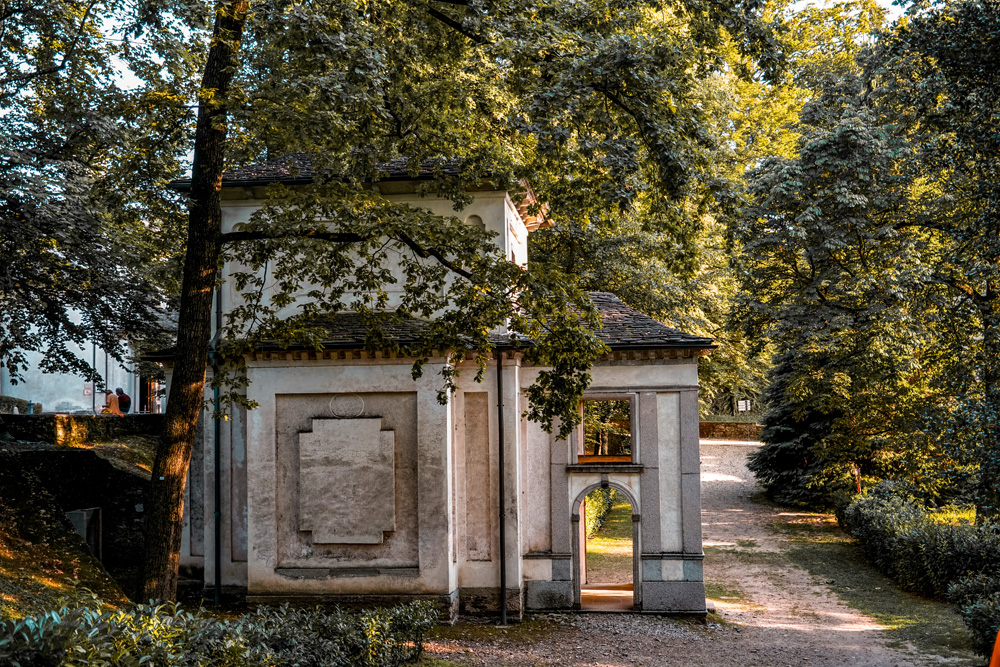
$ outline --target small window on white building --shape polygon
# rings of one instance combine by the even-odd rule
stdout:
[[[632,414],[632,402],[629,398],[613,399],[589,399],[582,402],[583,421],[582,428],[582,441],[577,463],[631,463],[633,459]]]
[[[485,230],[485,224],[481,217],[477,215],[471,215],[466,219],[466,223],[472,226],[476,227],[481,230]]]

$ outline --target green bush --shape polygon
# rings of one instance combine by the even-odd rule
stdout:
[[[98,605],[69,607],[40,616],[0,622],[0,664],[21,667],[131,666],[178,667],[209,665],[216,667],[261,667],[293,665],[300,667],[392,667],[416,660],[422,650],[423,637],[437,619],[432,603],[417,602],[389,608],[354,612],[332,609],[261,608],[229,622],[181,610],[173,605],[139,605],[126,609],[111,610]]]
[[[915,501],[905,486],[890,482],[883,482],[860,496],[838,516],[846,531],[858,540],[862,550],[875,567],[895,580],[901,588],[924,595],[947,598],[957,605],[979,651],[985,655],[989,654],[1000,623],[1000,526],[974,526],[967,523],[955,525],[934,522],[930,512]]]
[[[949,600],[958,606],[961,615],[971,634],[976,651],[985,656],[989,656],[1000,627],[1000,576],[996,573],[968,576],[949,588]]]
[[[0,396],[0,414],[13,414],[13,407],[17,407],[19,414],[28,414],[28,410],[30,405],[29,401],[11,396]]]
[[[881,571],[895,580],[903,589],[925,595],[943,598],[947,596],[949,587],[967,576],[1000,567],[1000,529],[995,526],[978,527],[967,524],[953,525],[937,523],[930,518],[929,512],[910,497],[905,489],[891,482],[883,482],[859,497],[840,514],[841,522],[847,532],[858,540],[868,559]]]
[[[616,493],[615,489],[609,488],[596,489],[587,496],[585,507],[585,517],[586,533],[588,537],[595,535],[602,528],[607,517],[614,504],[616,497]]]

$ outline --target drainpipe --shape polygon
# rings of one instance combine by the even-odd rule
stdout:
[[[507,583],[506,545],[505,526],[505,499],[504,495],[505,477],[504,449],[505,443],[502,361],[502,351],[498,344],[495,350],[497,360],[496,370],[497,378],[497,405],[498,427],[498,467],[499,535],[500,618],[500,625],[507,625],[506,593]]]
[[[219,607],[221,603],[221,458],[220,444],[221,426],[219,418],[220,402],[220,392],[216,382],[218,370],[217,355],[217,343],[221,330],[222,315],[221,310],[221,289],[216,288],[216,308],[215,325],[216,331],[211,342],[210,355],[211,365],[213,372],[213,397],[213,454],[214,478],[214,604]]]
[[[92,368],[95,374],[92,378],[91,384],[92,394],[92,413],[96,415],[96,395],[97,391],[96,372],[96,341],[92,345]]]

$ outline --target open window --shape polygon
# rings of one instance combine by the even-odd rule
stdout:
[[[629,464],[634,462],[635,447],[634,442],[633,401],[628,397],[613,397],[609,398],[587,398],[580,403],[583,417],[577,459],[577,464]]]

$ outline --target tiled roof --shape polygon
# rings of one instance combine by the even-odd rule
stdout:
[[[715,347],[710,338],[695,336],[667,326],[641,312],[622,303],[614,294],[603,292],[588,292],[602,320],[604,326],[595,333],[611,350],[644,349],[711,349]],[[367,328],[361,315],[354,313],[338,313],[321,324],[329,331],[322,345],[328,349],[364,349],[367,341]],[[400,318],[386,316],[380,325],[386,336],[404,345],[417,343],[428,334],[428,321],[410,317]],[[153,360],[164,360],[173,358],[173,349],[150,354],[146,358]],[[285,346],[276,343],[262,345],[263,350],[289,347],[295,349],[297,345]],[[506,336],[493,341],[504,346],[508,340]]]
[[[259,187],[277,183],[289,185],[304,185],[312,183],[317,175],[311,157],[305,153],[294,153],[282,157],[223,172],[222,187]],[[410,181],[430,178],[439,173],[445,176],[459,176],[462,169],[462,160],[440,158],[425,160],[416,165],[411,165],[411,159],[403,156],[378,165],[381,182],[392,181]],[[547,217],[548,206],[544,204],[533,210],[534,205],[539,203],[530,185],[526,180],[522,180],[514,197],[516,208],[529,232],[551,224]],[[184,193],[191,189],[190,179],[179,179],[170,183],[168,187]]]
[[[667,326],[640,311],[621,302],[614,294],[605,292],[589,292],[588,294],[601,317],[603,325],[595,334],[611,349],[658,348],[690,348],[707,349],[715,347],[710,338],[695,336]]]
[[[281,157],[223,172],[222,187],[243,187],[267,185],[272,183],[303,184],[312,182],[317,175],[313,167],[313,161],[307,153],[295,153]],[[430,177],[437,169],[446,175],[459,175],[460,161],[447,159],[426,160],[420,163],[415,172],[411,172],[409,157],[399,157],[387,162],[380,164],[378,168],[383,175],[383,180],[407,180]],[[188,190],[190,186],[190,179],[175,180],[171,186],[178,190]]]
[[[328,331],[327,335],[323,340],[323,347],[330,349],[353,349],[364,348],[367,340],[367,327],[363,318],[359,313],[347,312],[334,315],[318,323]],[[416,344],[428,335],[429,324],[426,320],[410,317],[397,317],[388,314],[384,316],[375,315],[375,319],[380,320],[378,325],[387,339],[393,340],[403,345]],[[280,347],[276,344],[262,346],[266,349],[275,349]]]

